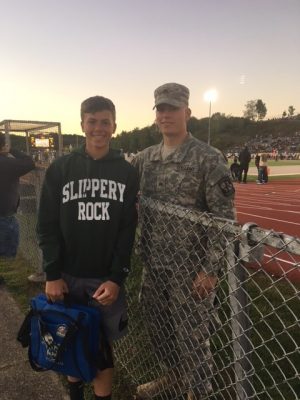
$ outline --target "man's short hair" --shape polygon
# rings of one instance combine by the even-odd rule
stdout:
[[[5,146],[6,142],[5,136],[4,134],[0,132],[0,149],[1,149]]]
[[[116,118],[116,113],[115,106],[111,100],[102,96],[94,96],[89,98],[88,98],[81,103],[81,120],[83,121],[85,112],[86,113],[91,113],[93,114],[99,111],[110,111],[112,114],[114,122],[115,122]]]

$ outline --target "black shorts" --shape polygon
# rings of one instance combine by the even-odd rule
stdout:
[[[92,302],[100,309],[103,320],[103,327],[105,331],[107,339],[111,342],[119,339],[126,335],[128,331],[127,303],[126,300],[124,287],[121,286],[117,300],[111,305],[106,306]],[[86,300],[87,295],[91,298],[96,290],[103,282],[104,280],[87,278],[79,278],[63,273],[62,278],[66,283],[68,287],[69,293],[79,299]]]

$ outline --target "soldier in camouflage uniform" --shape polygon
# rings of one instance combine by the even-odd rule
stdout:
[[[215,290],[221,265],[220,260],[224,253],[224,247],[221,240],[210,237],[209,230],[205,232],[201,226],[190,226],[178,217],[174,217],[170,223],[167,215],[162,214],[155,220],[155,211],[149,210],[141,214],[147,219],[141,218],[142,228],[142,243],[145,265],[145,271],[142,292],[142,302],[147,313],[146,318],[150,336],[159,356],[167,371],[165,376],[137,387],[137,399],[152,398],[168,385],[174,388],[175,380],[187,395],[186,399],[198,399],[212,392],[210,378],[212,374],[212,365],[209,341],[214,305]],[[141,195],[158,201],[176,205],[209,213],[222,218],[235,219],[235,212],[233,203],[234,191],[230,173],[221,152],[192,136],[187,130],[187,123],[192,111],[188,108],[189,90],[185,86],[175,83],[167,83],[157,88],[154,93],[157,125],[163,136],[163,141],[158,145],[150,147],[141,152],[132,160],[139,173]],[[150,222],[151,228],[147,224],[148,217]]]

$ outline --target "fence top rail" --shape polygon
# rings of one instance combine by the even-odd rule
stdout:
[[[292,254],[300,255],[300,238],[291,236],[283,233],[261,228],[254,223],[250,222],[244,225],[239,224],[237,221],[217,217],[212,214],[206,212],[202,212],[196,209],[188,209],[184,207],[164,202],[143,196],[140,196],[140,202],[141,206],[147,207],[155,211],[163,212],[173,216],[186,219],[194,223],[200,223],[206,227],[211,227],[213,223],[216,228],[238,239],[245,239],[245,235],[247,241],[250,246],[254,246],[262,243],[278,249],[280,249]]]
[[[28,132],[36,130],[43,130],[51,128],[60,126],[60,122],[35,121],[29,120],[4,120],[0,122],[0,130],[4,130],[8,129],[9,132]]]

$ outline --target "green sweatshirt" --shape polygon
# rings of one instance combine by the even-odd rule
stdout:
[[[62,272],[81,278],[98,278],[106,280],[111,280],[121,285],[129,272],[131,251],[133,244],[137,220],[136,199],[138,188],[138,182],[135,169],[115,150],[110,150],[106,156],[98,160],[94,160],[86,153],[84,147],[54,161],[47,169],[41,195],[38,216],[37,232],[40,246],[43,253],[43,266],[48,281],[59,279]]]

